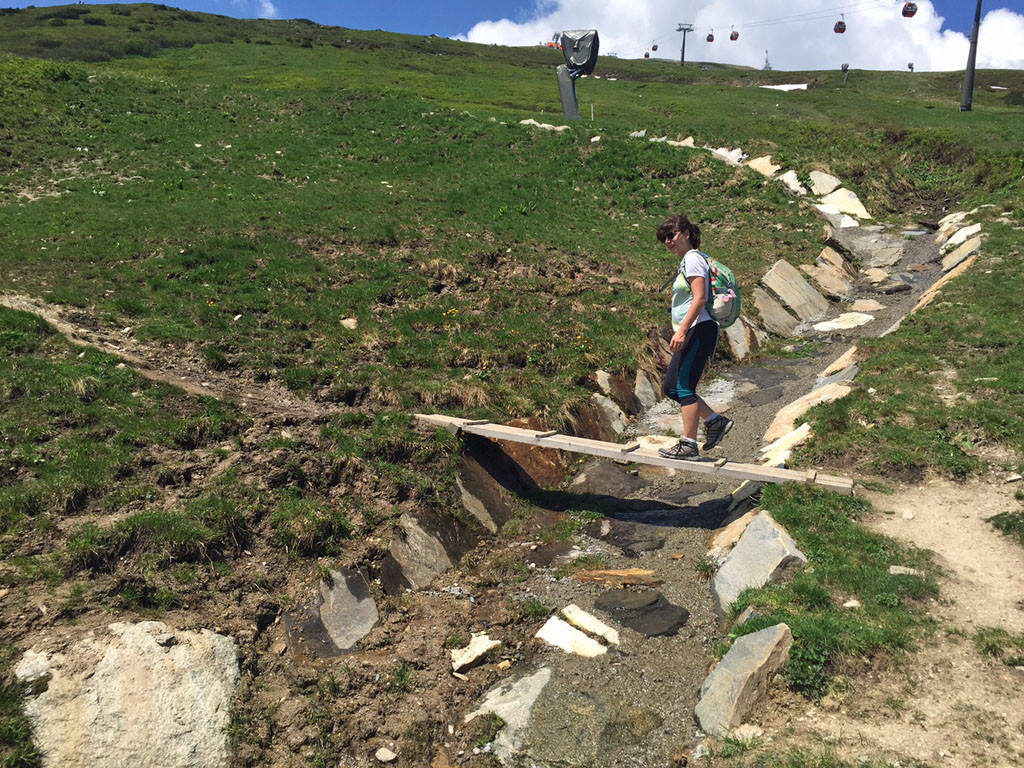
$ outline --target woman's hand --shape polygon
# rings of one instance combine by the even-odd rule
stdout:
[[[680,349],[684,345],[689,328],[687,325],[682,325],[673,335],[669,343],[670,352],[674,353]]]

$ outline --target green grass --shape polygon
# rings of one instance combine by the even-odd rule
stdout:
[[[765,487],[761,505],[789,531],[812,565],[800,570],[790,581],[742,593],[730,610],[734,619],[746,606],[754,606],[761,616],[735,627],[731,636],[741,636],[784,621],[795,635],[785,676],[792,688],[813,699],[824,695],[843,660],[879,654],[897,654],[913,647],[916,635],[930,624],[926,604],[939,593],[927,552],[910,548],[863,528],[857,521],[870,510],[868,501],[799,485],[789,484]],[[891,575],[888,570],[891,565],[910,565],[920,569],[924,576]],[[862,606],[854,611],[840,607],[849,598],[856,598]]]
[[[10,681],[11,669],[15,658],[21,653],[13,646],[5,645],[0,647],[0,764],[5,768],[36,768],[42,764],[41,757],[33,743],[30,724],[23,710],[23,691],[21,685]]]
[[[1015,635],[1004,630],[995,628],[981,628],[975,632],[975,645],[979,652],[1012,667],[1024,666],[1024,635]]]

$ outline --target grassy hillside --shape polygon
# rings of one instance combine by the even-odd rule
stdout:
[[[244,388],[270,387],[335,408],[337,416],[297,428],[286,417],[255,423],[241,409],[138,378],[111,356],[72,347],[28,314],[0,309],[0,551],[7,560],[0,579],[24,600],[42,593],[55,608],[49,621],[74,619],[96,611],[156,612],[186,605],[231,613],[253,589],[280,596],[293,572],[345,551],[346,562],[374,561],[384,545],[372,535],[404,510],[451,507],[456,442],[416,438],[407,413],[425,409],[496,419],[537,415],[558,427],[588,394],[593,370],[630,371],[650,359],[648,332],[665,330],[667,295],[657,290],[676,265],[653,235],[668,213],[687,212],[702,224],[705,249],[727,262],[748,286],[779,258],[810,263],[821,249],[821,217],[775,184],[699,152],[628,137],[633,130],[767,154],[802,174],[823,167],[848,182],[878,219],[900,225],[935,219],[955,208],[993,202],[990,248],[1000,256],[991,273],[975,272],[896,333],[870,345],[862,391],[819,412],[812,459],[916,477],[930,467],[960,477],[976,470],[967,443],[985,438],[1024,451],[1024,388],[1020,379],[1020,228],[1024,223],[1024,73],[980,72],[974,113],[958,113],[957,74],[854,72],[846,86],[839,72],[786,73],[601,58],[596,75],[577,83],[582,108],[596,114],[558,135],[517,124],[524,118],[562,124],[554,75],[558,51],[474,45],[436,38],[329,28],[303,21],[241,21],[143,4],[0,11],[0,154],[0,291],[45,300],[76,311],[81,322],[160,352],[195,376],[234,376]],[[929,377],[953,369],[967,399],[947,405],[930,390]],[[256,577],[235,567],[248,547],[267,568]],[[808,92],[780,93],[754,85],[809,81]]]

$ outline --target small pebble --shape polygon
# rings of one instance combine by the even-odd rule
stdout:
[[[397,757],[396,753],[385,747],[380,747],[375,753],[375,757],[379,762],[386,763],[394,761]]]
[[[912,511],[904,511],[902,514],[902,518],[909,521],[914,519],[915,515]]]

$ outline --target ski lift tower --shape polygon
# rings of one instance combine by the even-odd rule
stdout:
[[[973,95],[975,80],[975,68],[982,0],[977,0],[976,11],[970,45],[968,61],[962,88],[962,98],[960,112],[972,111]]]
[[[594,29],[562,31],[561,36],[562,50],[566,63],[557,67],[556,72],[565,119],[574,120],[581,119],[575,88],[575,80],[584,74],[591,74],[596,66],[599,44],[598,31]]]
[[[693,24],[683,23],[678,23],[677,32],[681,31],[683,34],[683,38],[681,52],[681,66],[685,66],[685,46],[687,33],[694,30]]]

